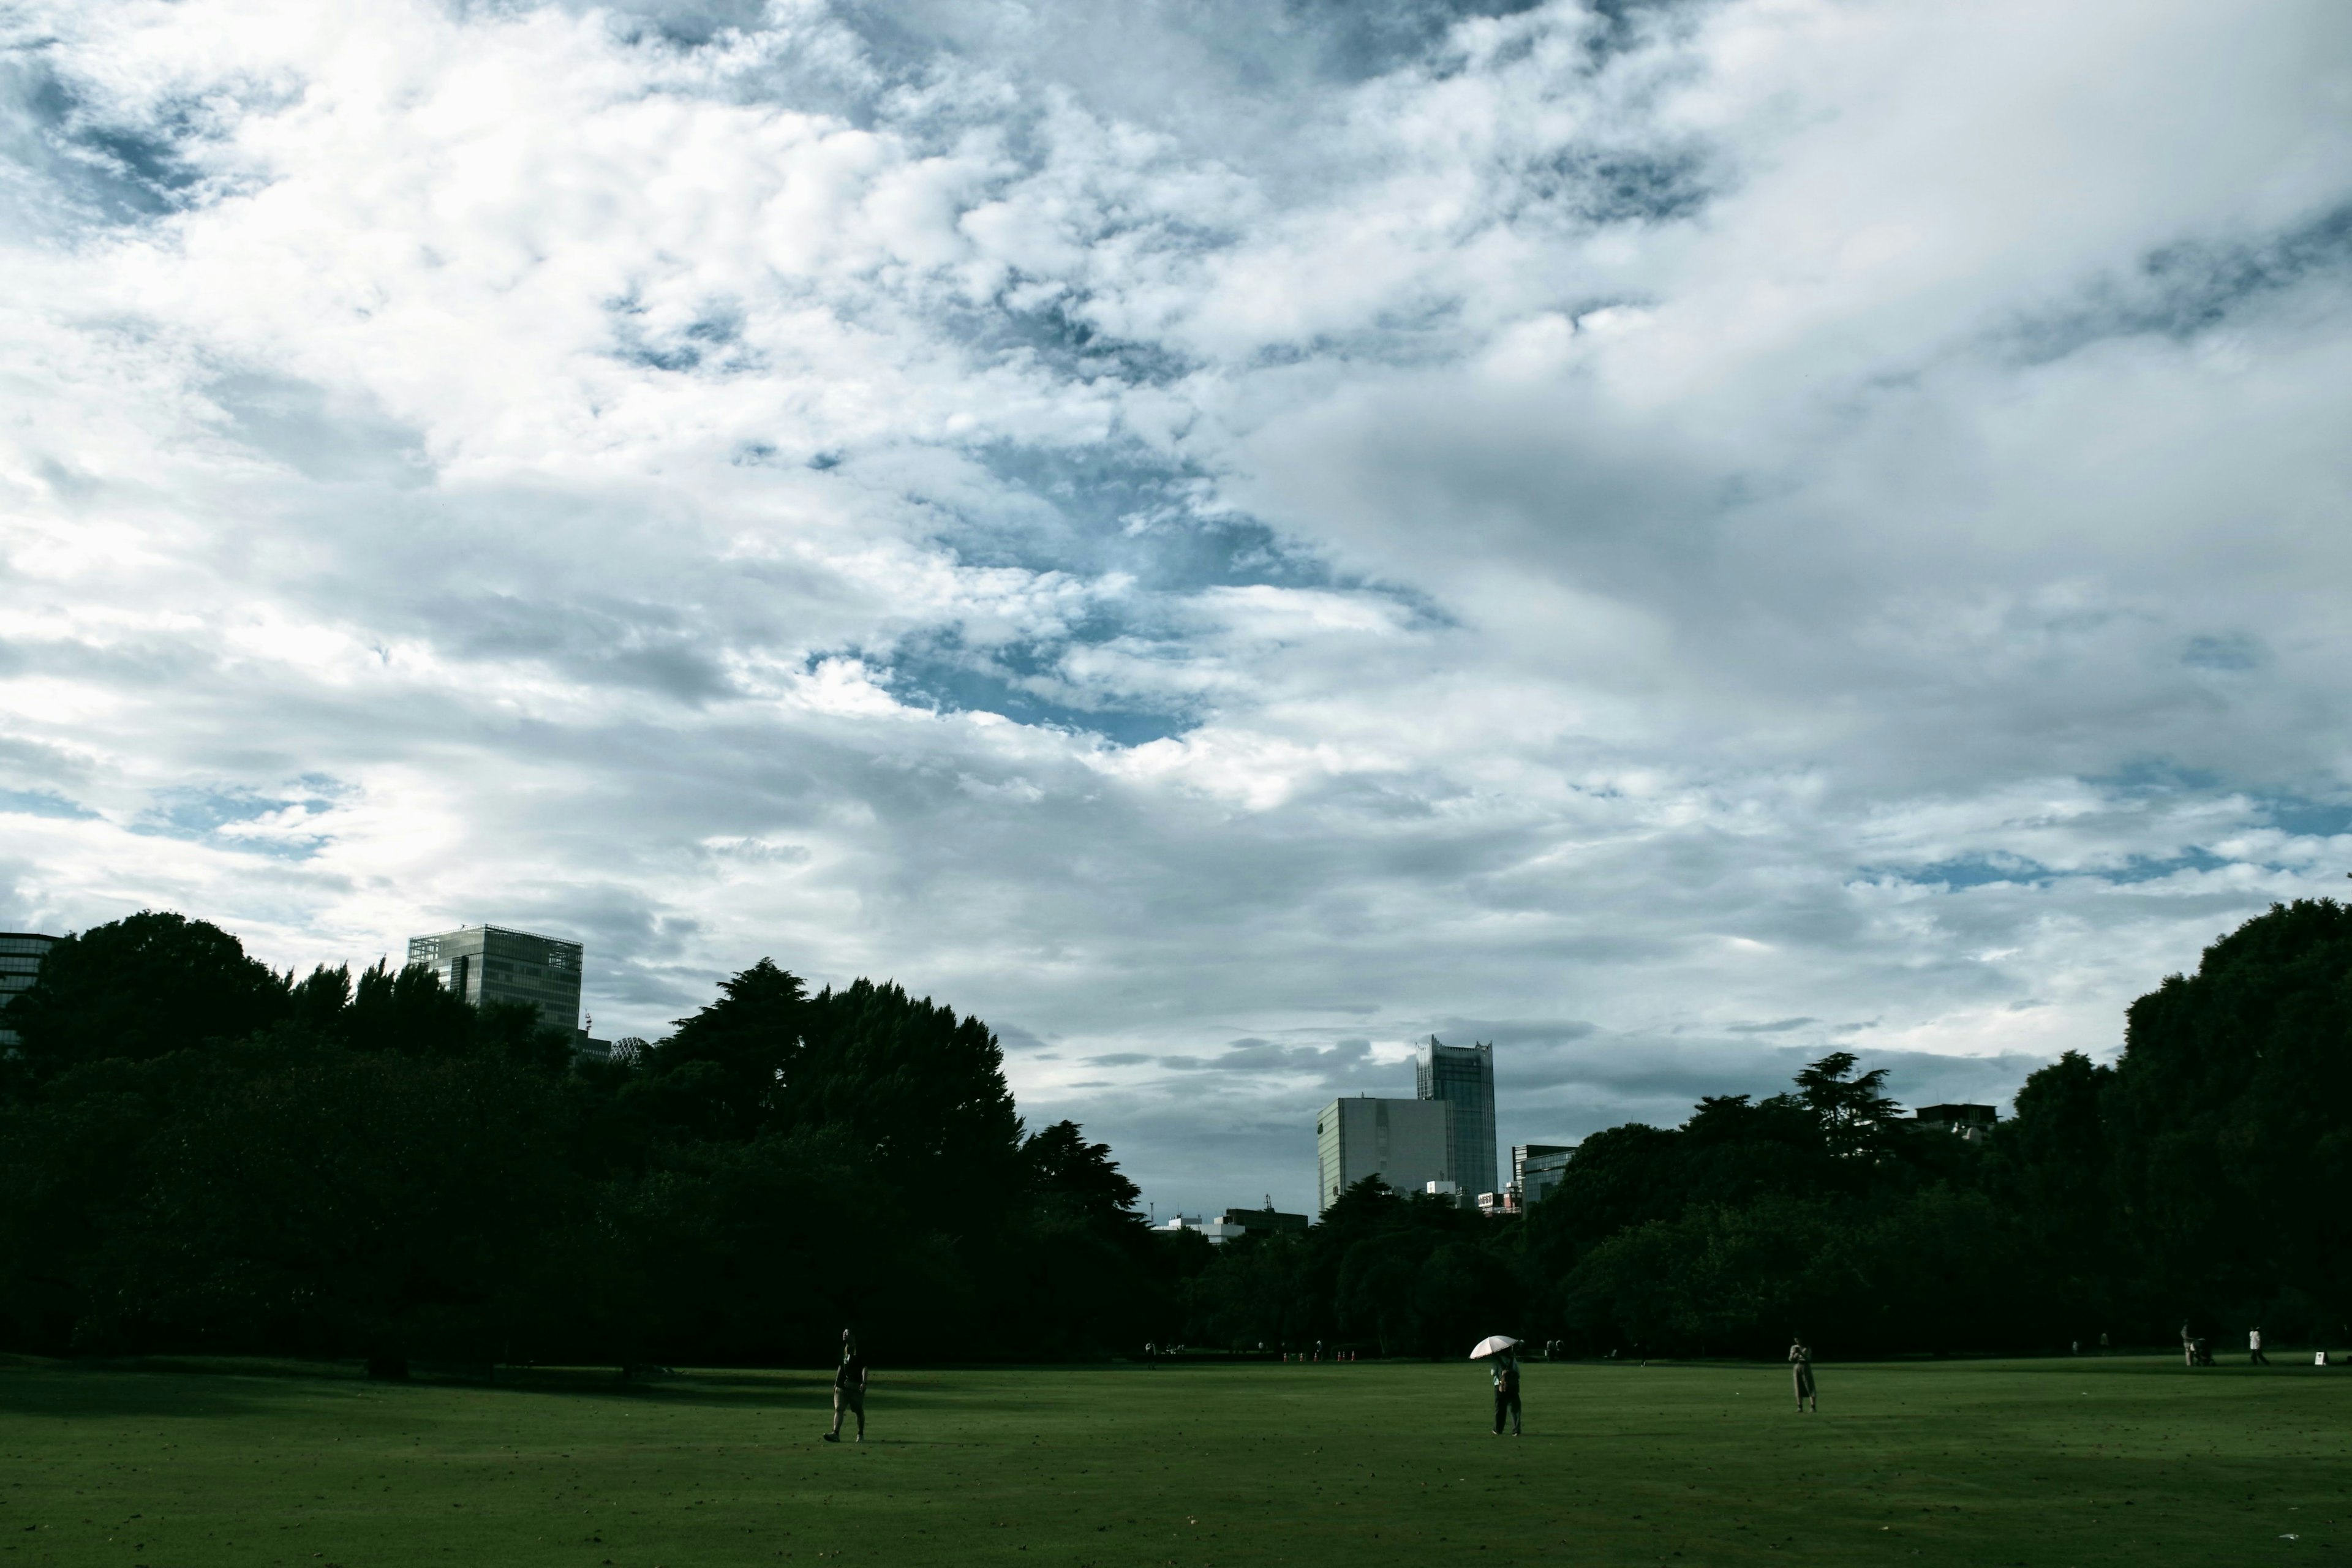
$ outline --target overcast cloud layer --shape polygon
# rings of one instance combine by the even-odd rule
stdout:
[[[1336,1092],[1410,1093],[1409,1040],[1496,1040],[1506,1143],[1680,1115],[1697,1093],[1769,1088],[1827,1047],[1889,1066],[1906,1099],[2000,1098],[2060,1049],[2113,1054],[2125,1003],[2271,900],[2336,891],[2352,862],[2347,687],[2352,408],[2352,11],[2338,0],[1359,4],[688,3],[625,6],[183,2],[16,5],[0,14],[0,926],[59,931],[162,906],[215,918],[275,964],[372,960],[416,932],[488,920],[584,940],[597,1033],[655,1036],[763,953],[820,983],[888,975],[994,1025],[1031,1122],[1067,1113],[1111,1141],[1161,1208],[1312,1201],[1312,1110]]]

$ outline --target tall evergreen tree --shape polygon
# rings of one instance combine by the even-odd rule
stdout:
[[[644,1100],[664,1122],[707,1136],[743,1138],[791,1126],[793,1119],[785,1109],[785,1083],[799,1063],[812,1011],[803,981],[764,957],[750,968],[720,983],[719,999],[679,1023],[677,1032],[650,1054]]]
[[[1834,1051],[1808,1065],[1796,1075],[1797,1098],[1816,1116],[1824,1142],[1835,1155],[1856,1155],[1877,1144],[1884,1131],[1901,1113],[1899,1105],[1884,1093],[1887,1069],[1880,1068],[1855,1076],[1858,1058],[1851,1052]]]
[[[2339,1240],[2342,1195],[2352,1189],[2352,911],[2330,900],[2301,900],[2274,908],[2209,946],[2194,976],[2172,975],[2128,1009],[2125,1050],[2101,1100],[2124,1231],[2145,1310],[2197,1317],[2286,1312],[2336,1327],[2352,1319],[2352,1253]]]
[[[1022,1125],[1003,1069],[1002,1047],[982,1022],[925,999],[913,999],[900,986],[861,979],[838,991],[828,989],[813,1000],[803,1047],[786,1068],[781,1091],[788,1125],[838,1127],[864,1142],[899,1188],[928,1202],[999,1203],[1018,1186]]]
[[[36,1078],[79,1064],[107,1059],[144,1059],[212,1042],[242,1038],[286,1016],[289,1008],[288,982],[246,954],[237,938],[212,924],[175,913],[149,910],[65,937],[45,956],[35,983],[9,1006],[9,1024],[20,1035],[25,1063]]]

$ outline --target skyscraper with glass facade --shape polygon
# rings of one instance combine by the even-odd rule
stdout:
[[[1441,1102],[1444,1107],[1447,1175],[1468,1195],[1498,1192],[1493,1046],[1445,1047],[1433,1034],[1416,1063],[1418,1099]]]
[[[21,1043],[16,1032],[5,1026],[5,1006],[18,994],[32,987],[43,959],[59,939],[46,934],[20,932],[0,932],[0,1051],[14,1049]]]
[[[434,969],[446,990],[476,1007],[493,1001],[523,1002],[538,1008],[545,1024],[574,1036],[579,1032],[583,951],[581,944],[485,924],[409,940],[408,963]]]

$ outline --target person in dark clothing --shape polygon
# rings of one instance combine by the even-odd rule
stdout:
[[[838,1443],[845,1413],[855,1413],[857,1441],[862,1442],[866,1426],[865,1398],[869,1369],[850,1330],[844,1329],[841,1360],[834,1381],[834,1413],[832,1427],[824,1436],[824,1442]]]
[[[1818,1413],[1818,1404],[1809,1347],[1800,1338],[1792,1337],[1792,1342],[1788,1352],[1798,1410],[1804,1413],[1810,1405],[1812,1413]]]
[[[1509,1416],[1513,1436],[1521,1436],[1520,1366],[1513,1352],[1507,1350],[1492,1360],[1491,1368],[1495,1396],[1494,1435],[1501,1436],[1507,1412]]]

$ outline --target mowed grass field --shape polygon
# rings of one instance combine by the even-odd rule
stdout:
[[[2293,1365],[2189,1371],[2167,1359],[1822,1365],[1822,1415],[1796,1415],[1782,1369],[1743,1364],[1529,1365],[1523,1440],[1489,1436],[1490,1397],[1476,1366],[1388,1363],[877,1372],[866,1444],[824,1446],[830,1380],[818,1373],[700,1372],[627,1389],[593,1374],[540,1374],[514,1385],[372,1384],[339,1369],[0,1364],[0,1568],[41,1564],[184,1565],[479,1563],[627,1568],[791,1563],[1210,1564],[1815,1563],[1962,1564],[2352,1563],[2352,1373]]]

